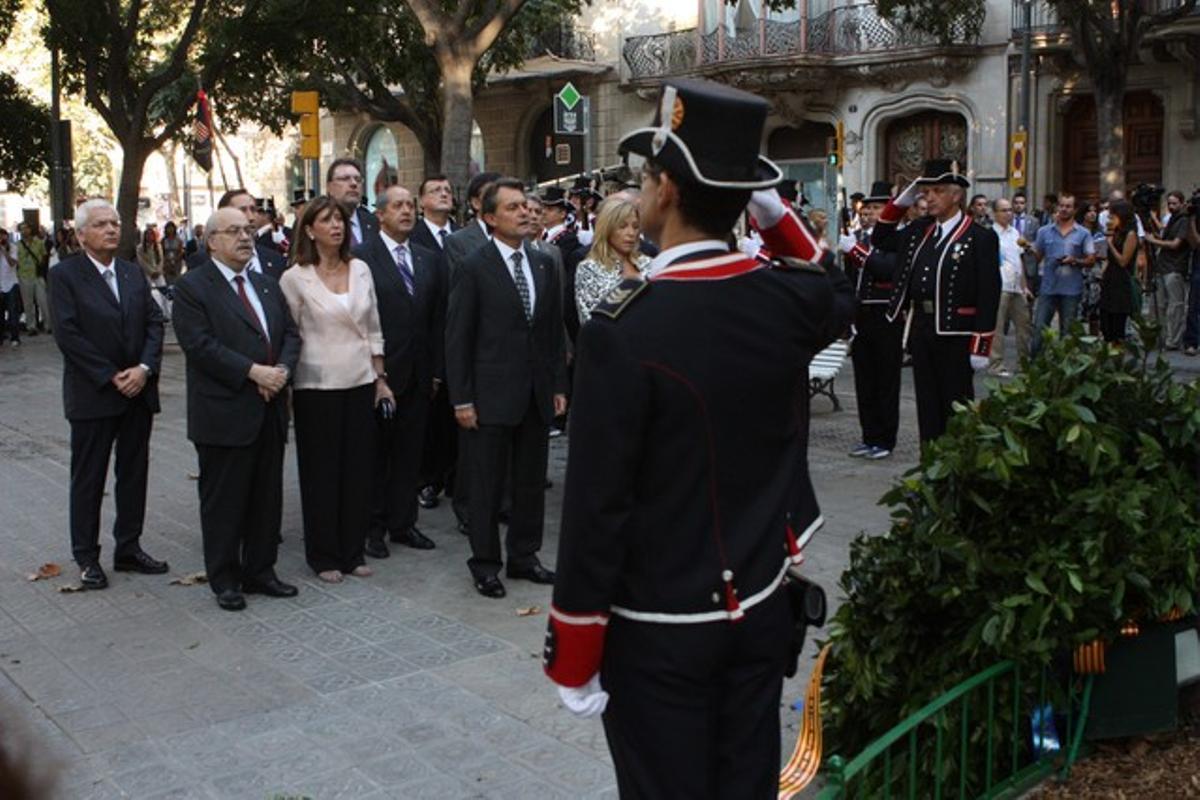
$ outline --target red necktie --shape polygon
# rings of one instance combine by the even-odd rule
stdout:
[[[269,335],[263,330],[261,321],[252,304],[245,289],[245,277],[237,274],[234,278],[236,284],[239,297],[250,317],[254,322],[256,327],[262,335],[266,344],[267,360],[267,365],[274,365],[273,351],[270,342]]]

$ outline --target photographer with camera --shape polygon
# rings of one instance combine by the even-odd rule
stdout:
[[[1187,241],[1187,231],[1191,218],[1183,213],[1185,198],[1181,191],[1172,191],[1165,196],[1168,214],[1159,235],[1147,234],[1144,241],[1158,248],[1154,266],[1154,286],[1156,294],[1155,317],[1164,327],[1163,343],[1167,350],[1176,350],[1180,348],[1184,330],[1189,262],[1191,258],[1191,247]]]

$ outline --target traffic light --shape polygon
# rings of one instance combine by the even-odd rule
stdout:
[[[299,155],[305,159],[320,159],[319,100],[319,94],[315,91],[293,91],[291,101],[291,110],[294,115],[300,115],[299,125],[301,136]]]
[[[843,166],[844,158],[844,122],[838,121],[836,127],[836,136],[827,138],[827,162],[829,166],[840,168]]]

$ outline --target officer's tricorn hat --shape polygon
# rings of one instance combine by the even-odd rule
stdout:
[[[544,206],[566,206],[568,202],[565,191],[560,187],[556,186],[552,186],[547,188],[541,193],[540,198]]]
[[[921,185],[948,184],[957,185],[964,188],[968,188],[970,183],[957,161],[948,159],[933,159],[925,162],[923,172],[916,182]]]
[[[874,203],[887,203],[892,197],[892,185],[886,181],[876,181],[872,183],[870,193],[862,199],[863,204]]]
[[[755,95],[717,83],[692,79],[672,79],[663,85],[653,126],[632,131],[624,136],[617,147],[622,154],[633,153],[655,161],[672,173],[715,189],[736,190],[753,190],[773,187],[783,178],[782,173],[774,163],[758,154],[769,106],[768,102]]]

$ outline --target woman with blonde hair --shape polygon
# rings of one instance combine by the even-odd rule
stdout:
[[[372,274],[367,264],[350,256],[350,217],[338,202],[325,195],[308,203],[295,233],[294,267],[284,272],[279,282],[303,341],[294,379],[293,407],[306,558],[311,568],[326,582],[340,583],[346,573],[363,578],[372,574],[364,559],[364,547],[369,527],[377,408],[387,417],[395,402],[384,373],[383,340]]]
[[[607,294],[626,279],[641,279],[650,259],[639,251],[640,221],[637,204],[627,198],[614,196],[603,202],[595,223],[593,242],[586,258],[578,266],[576,274],[576,301],[581,326],[589,319],[592,311]]]

